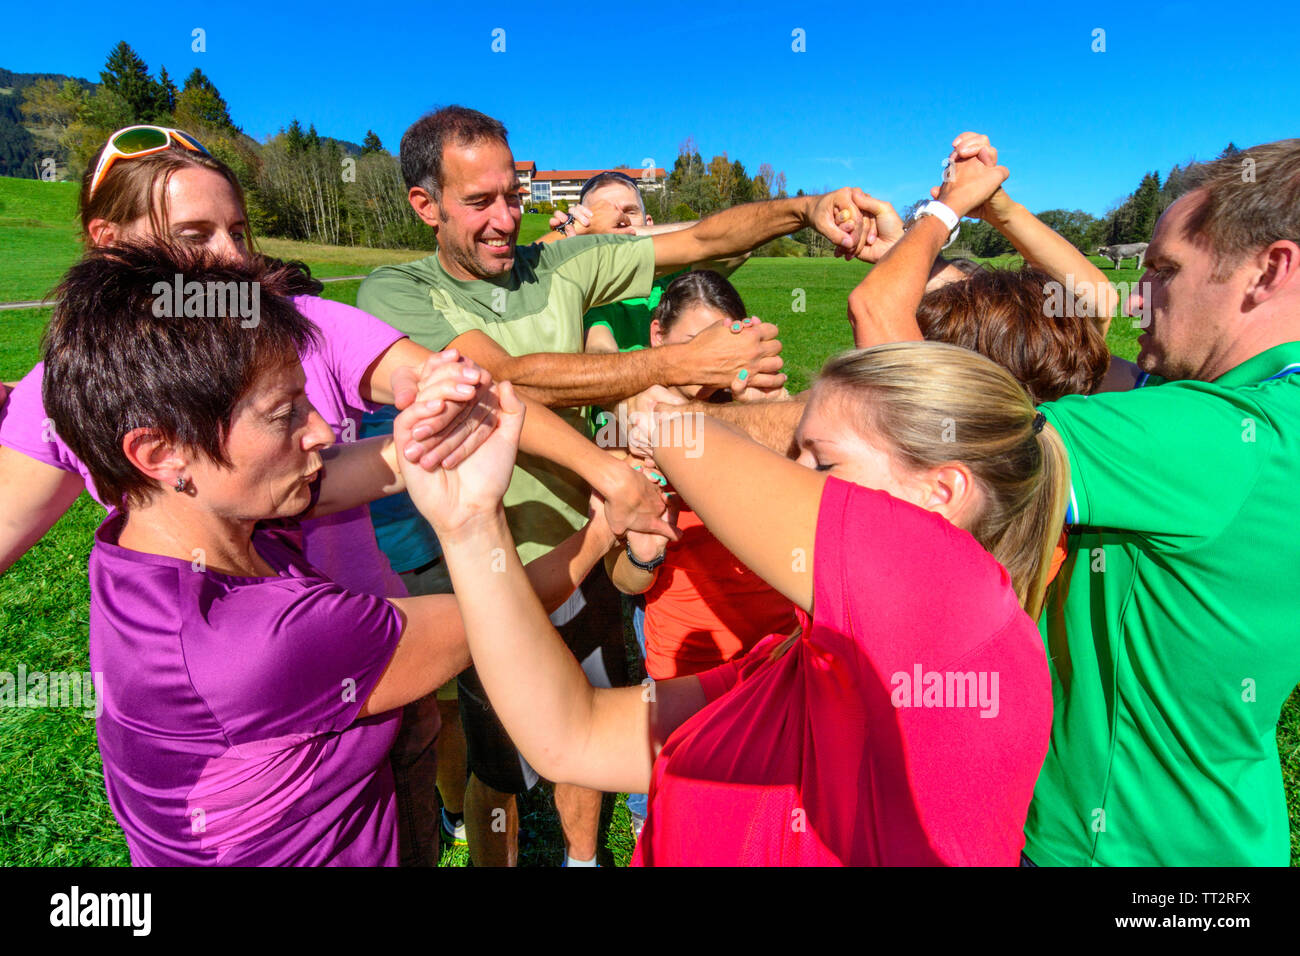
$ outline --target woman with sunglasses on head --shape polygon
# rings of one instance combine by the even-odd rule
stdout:
[[[255,255],[242,189],[233,172],[186,132],[162,127],[136,126],[116,132],[87,167],[78,203],[84,242],[89,249],[120,241],[158,236],[242,264]],[[293,303],[322,333],[302,355],[307,397],[341,442],[357,438],[363,411],[389,403],[404,407],[414,393],[414,370],[430,359],[430,351],[361,310],[311,294],[297,294]],[[41,398],[43,365],[38,365],[19,383],[0,412],[0,498],[8,505],[0,514],[0,573],[7,569],[52,527],[84,489],[104,505],[86,467],[55,431]],[[380,597],[404,596],[407,592],[379,549],[366,505],[303,521],[304,550],[310,563],[347,589]],[[412,808],[402,813],[404,863],[434,865],[437,860],[437,804],[431,787],[406,781],[432,778],[432,772],[412,769],[430,760],[438,726],[434,708],[411,706],[397,751],[414,757],[394,757],[400,803]],[[551,445],[551,455],[567,454],[565,464],[582,474],[626,515],[651,484],[625,467],[613,474],[607,457],[591,446],[587,461],[597,460],[598,470],[580,464],[589,444],[547,410],[536,408],[537,443]]]
[[[229,262],[247,262],[254,253],[242,189],[232,171],[183,131],[148,126],[127,128],[113,135],[92,161],[83,178],[79,206],[84,242],[91,248],[125,240],[156,236],[205,250]],[[0,570],[6,569],[46,532],[84,489],[99,498],[87,471],[53,430],[40,400],[42,366],[38,365],[16,387],[0,421],[0,494],[15,504],[0,524]],[[303,355],[309,398],[340,439],[353,437],[365,407],[394,401],[389,377],[399,365],[420,365],[428,355],[396,331],[354,308],[310,295],[298,295],[294,302],[322,332],[321,344]],[[406,594],[377,547],[365,506],[305,524],[306,550],[313,563],[347,588],[377,595],[400,596]]]

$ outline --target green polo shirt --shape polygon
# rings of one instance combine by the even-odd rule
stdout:
[[[406,333],[414,341],[434,351],[444,349],[458,336],[474,329],[485,333],[513,356],[542,352],[577,353],[583,350],[582,315],[595,306],[649,293],[654,275],[654,249],[651,237],[598,235],[569,238],[561,242],[517,247],[512,271],[492,280],[459,280],[448,275],[435,255],[415,262],[378,268],[360,284],[356,306]],[[574,472],[548,460],[521,453],[504,504],[521,561],[526,563],[550,550],[585,524],[590,490]],[[554,410],[585,436],[589,434],[581,407]]]
[[[1296,605],[1296,579],[1300,569],[1300,539],[1292,525],[1296,484],[1300,479],[1300,374],[1300,342],[1264,351],[1211,383],[1178,380],[1123,393],[1067,397],[1041,407],[1068,447],[1072,478],[1071,535],[1067,561],[1050,591],[1040,625],[1052,666],[1054,717],[1050,748],[1028,813],[1025,854],[1039,865],[1287,865],[1289,854],[1288,819],[1275,734],[1281,708],[1300,679],[1300,618]]]

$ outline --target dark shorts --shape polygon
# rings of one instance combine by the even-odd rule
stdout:
[[[572,619],[556,628],[566,644],[574,653],[594,686],[626,686],[627,666],[623,634],[622,604],[619,594],[599,563],[583,582],[581,590],[585,605]],[[490,788],[503,793],[520,794],[529,791],[538,781],[537,775],[514,746],[490,704],[475,670],[472,666],[457,678],[461,718],[467,745],[467,762],[469,770]]]

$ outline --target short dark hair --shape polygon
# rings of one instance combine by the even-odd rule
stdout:
[[[617,185],[633,189],[637,197],[643,213],[645,209],[644,200],[637,182],[626,174],[615,170],[609,170],[598,174],[588,179],[580,189],[579,198],[579,203],[585,203],[587,196],[593,191],[609,185]]]
[[[301,265],[257,256],[244,265],[220,260],[202,250],[152,240],[95,248],[71,268],[57,290],[54,312],[43,341],[43,402],[58,435],[88,469],[103,502],[127,510],[130,505],[146,502],[159,485],[132,466],[122,450],[122,439],[136,427],[156,430],[167,441],[193,449],[228,468],[225,446],[235,406],[265,371],[294,360],[317,340],[315,326],[299,313],[289,297],[321,289]],[[256,321],[212,307],[213,298],[193,300],[206,304],[191,310],[171,307],[178,281],[182,288],[214,289],[208,283],[256,283]]]
[[[746,315],[744,303],[734,286],[720,274],[711,270],[697,270],[688,272],[675,280],[665,289],[652,317],[660,323],[661,332],[667,334],[685,309],[697,303],[716,309],[732,320],[744,319]]]
[[[1047,316],[1049,274],[1032,267],[1016,270],[983,268],[970,274],[965,280],[950,283],[925,294],[917,311],[917,321],[924,339],[954,344],[980,353],[1009,371],[1020,382],[1035,403],[1053,400],[1069,394],[1091,394],[1100,384],[1109,365],[1110,355],[1098,324],[1092,318],[1069,315]]]
[[[437,110],[422,117],[409,127],[402,138],[399,151],[402,174],[408,190],[417,187],[425,188],[436,202],[440,197],[443,178],[443,159],[445,147],[448,142],[463,146],[473,145],[484,140],[497,140],[508,147],[507,130],[501,122],[478,111],[453,104]]]
[[[1184,223],[1187,238],[1208,243],[1215,256],[1215,280],[1224,281],[1245,257],[1280,240],[1300,241],[1300,139],[1289,139],[1259,145],[1191,168],[1187,177],[1190,189],[1204,191],[1200,201]]]

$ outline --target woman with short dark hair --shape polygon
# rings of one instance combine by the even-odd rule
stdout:
[[[334,513],[402,489],[395,438],[380,438],[334,446],[334,433],[308,400],[300,355],[319,335],[290,298],[303,278],[294,268],[258,257],[236,264],[159,246],[112,246],[89,253],[65,278],[45,341],[44,400],[56,428],[111,507],[90,555],[90,664],[102,677],[103,714],[96,723],[108,797],[137,865],[396,865],[398,848],[394,787],[388,757],[404,705],[431,692],[470,663],[453,597],[385,598],[346,589],[315,568],[303,553],[300,519]],[[425,460],[429,445],[468,454],[490,431],[496,411],[488,373],[449,350],[425,363],[419,397],[399,418],[403,455]],[[613,540],[600,517],[529,570],[545,604],[558,607]],[[257,321],[212,312],[202,290],[257,288]],[[178,283],[186,306],[177,311]]]

